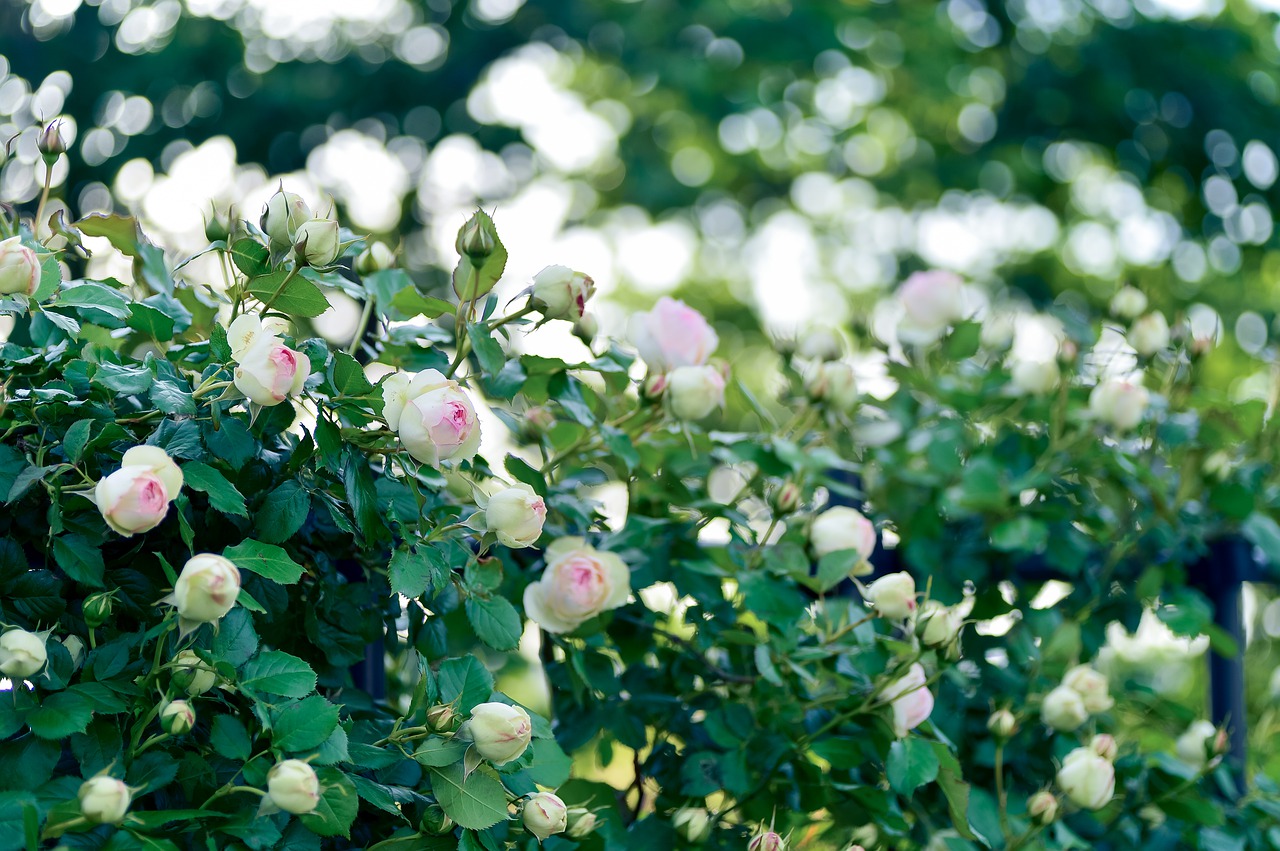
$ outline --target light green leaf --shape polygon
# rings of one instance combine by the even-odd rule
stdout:
[[[330,306],[322,291],[313,283],[300,275],[296,275],[286,283],[288,272],[282,270],[253,278],[249,282],[249,292],[265,304],[270,302],[272,309],[289,314],[310,318],[318,316],[328,310]]]
[[[280,547],[251,539],[247,539],[238,545],[225,549],[223,555],[234,563],[239,569],[250,572],[279,583],[287,585],[296,584],[304,571],[302,566],[298,564]]]
[[[937,777],[939,769],[939,761],[930,742],[916,736],[894,742],[891,746],[886,764],[886,772],[891,788],[905,796],[909,796],[920,786],[933,781]]]
[[[316,674],[307,663],[297,657],[282,651],[274,650],[261,653],[244,664],[240,674],[240,687],[256,692],[273,694],[288,697],[302,697],[313,692],[316,684]]]
[[[465,769],[461,762],[431,770],[432,788],[441,807],[457,824],[464,828],[478,830],[490,827],[504,820],[507,816],[507,798],[503,784],[492,769],[483,765],[464,778]]]
[[[286,707],[276,717],[272,731],[273,743],[282,750],[294,752],[305,751],[317,747],[328,739],[338,725],[339,709],[321,696],[314,695]]]
[[[245,498],[221,473],[211,466],[202,462],[192,461],[182,466],[184,484],[197,491],[206,493],[213,508],[225,514],[240,516],[248,516]]]
[[[469,597],[466,602],[466,612],[469,620],[478,637],[487,645],[497,650],[514,650],[518,644],[523,626],[521,619],[514,607],[506,598],[498,596],[487,599]]]

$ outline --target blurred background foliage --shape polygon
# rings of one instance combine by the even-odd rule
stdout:
[[[1053,302],[1101,307],[1123,281],[1141,286],[1155,306],[1223,337],[1211,360],[1226,392],[1255,396],[1280,307],[1280,257],[1271,212],[1278,198],[1280,58],[1275,0],[1047,0],[915,2],[736,0],[420,0],[0,0],[0,140],[13,138],[0,163],[0,197],[33,209],[42,180],[34,123],[61,117],[71,151],[53,170],[54,195],[77,216],[100,209],[133,213],[176,256],[203,248],[205,218],[235,202],[250,219],[280,180],[321,208],[330,198],[350,226],[400,246],[402,261],[423,288],[443,287],[457,228],[476,203],[494,211],[512,256],[503,292],[514,295],[546,263],[567,263],[597,279],[602,328],[619,333],[629,310],[671,291],[711,315],[739,375],[766,384],[775,367],[761,334],[792,335],[814,322],[861,327],[882,295],[914,268],[952,268],[999,298],[1042,310]],[[1250,700],[1257,765],[1280,777],[1273,681],[1280,607],[1263,589],[1249,589]],[[1204,643],[1179,641],[1152,627],[1138,640],[1118,632],[1109,649],[1117,676],[1149,676],[1153,687],[1202,701]],[[339,309],[315,328],[330,339],[349,339],[357,311]],[[93,273],[129,275],[127,262],[99,246]],[[196,262],[189,274],[216,274]]]

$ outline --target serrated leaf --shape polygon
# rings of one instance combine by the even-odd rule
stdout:
[[[193,490],[206,493],[213,508],[223,513],[239,516],[248,516],[245,498],[221,473],[211,466],[202,462],[192,461],[182,465],[184,483]]]
[[[275,746],[285,751],[296,752],[309,750],[318,746],[327,740],[337,727],[340,709],[321,696],[314,695],[286,707],[277,715],[272,728],[272,739]]]
[[[467,329],[472,348],[483,372],[489,375],[497,375],[502,369],[506,362],[506,356],[501,346],[491,335],[485,323],[481,322],[469,324]]]
[[[304,660],[283,651],[274,650],[261,653],[244,664],[240,673],[240,687],[256,692],[299,698],[310,694],[316,687],[316,674]]]
[[[270,252],[268,248],[252,238],[245,237],[235,241],[230,247],[229,252],[233,262],[239,270],[251,278],[266,275],[270,270]]]
[[[440,665],[437,675],[440,692],[440,702],[454,705],[458,712],[467,713],[478,704],[488,700],[493,690],[493,677],[480,661],[472,656],[444,660]]]
[[[449,568],[440,552],[429,546],[424,546],[416,551],[404,550],[397,550],[392,556],[388,566],[388,578],[393,591],[406,597],[414,599],[443,586],[449,573]]]
[[[305,522],[310,511],[311,499],[307,491],[295,480],[287,480],[269,494],[255,514],[255,534],[263,541],[273,544],[282,543],[295,535]]]
[[[373,385],[367,378],[363,368],[355,358],[344,352],[338,352],[334,355],[332,383],[341,396],[363,396],[373,390]]]
[[[318,836],[348,836],[358,810],[359,800],[355,787],[349,778],[339,770],[326,767],[317,772],[322,790],[321,798],[313,812],[299,816],[301,823]]]
[[[454,738],[446,739],[439,736],[430,736],[422,742],[414,753],[414,759],[422,765],[429,767],[441,767],[449,765],[461,760],[468,747],[468,743]]]
[[[54,558],[60,568],[74,581],[92,587],[102,587],[105,567],[103,557],[99,548],[82,535],[70,534],[55,538],[53,544]]]
[[[886,764],[886,773],[891,787],[900,794],[908,797],[920,786],[933,781],[937,777],[939,769],[939,761],[930,742],[916,737],[910,737],[906,739],[896,741],[891,745]]]
[[[89,419],[83,419],[74,423],[66,432],[63,439],[63,450],[68,460],[74,464],[79,463],[90,437],[93,420]]]
[[[287,585],[297,583],[305,569],[293,560],[283,548],[251,539],[247,539],[238,545],[225,549],[223,555],[234,563],[239,569],[250,572],[279,583]]]
[[[300,275],[296,275],[286,281],[289,273],[283,270],[250,279],[248,288],[250,293],[265,304],[270,303],[273,309],[285,313],[310,318],[318,316],[328,310],[330,306],[322,291],[313,283]]]
[[[426,296],[419,292],[415,286],[410,285],[397,291],[391,300],[391,306],[402,313],[411,318],[420,315],[430,318],[436,318],[442,315],[450,314],[455,311],[455,306],[449,302],[438,298]]]
[[[454,764],[431,770],[432,789],[440,805],[448,816],[463,828],[479,830],[491,827],[507,818],[507,804],[506,791],[497,775],[487,766],[481,766],[464,778],[465,769],[461,763]]]
[[[101,311],[117,319],[125,319],[129,314],[129,302],[119,293],[109,288],[93,282],[85,282],[77,285],[64,287],[52,304],[59,307],[87,308]]]
[[[26,722],[35,735],[45,740],[60,740],[85,731],[93,715],[92,706],[88,700],[76,693],[63,691],[51,694],[45,697],[40,706],[26,715]]]
[[[252,750],[252,742],[244,724],[235,716],[223,714],[214,718],[209,738],[209,743],[216,753],[229,759],[243,761],[248,759]]]
[[[465,608],[469,620],[478,637],[487,645],[497,650],[513,650],[518,645],[523,626],[519,615],[513,605],[504,597],[497,596],[487,599],[472,597],[467,599]]]

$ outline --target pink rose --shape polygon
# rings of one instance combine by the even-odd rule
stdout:
[[[706,363],[718,346],[718,336],[700,313],[682,302],[668,297],[662,297],[650,312],[635,315],[631,322],[631,340],[652,372],[664,372],[680,366],[700,366]]]
[[[913,273],[898,290],[898,297],[906,314],[899,329],[900,336],[909,341],[925,342],[938,338],[948,326],[967,318],[964,289],[961,279],[950,271],[931,270]]]
[[[929,718],[934,706],[934,697],[927,687],[927,679],[923,667],[917,663],[912,665],[906,674],[886,687],[883,692],[884,698],[892,702],[894,724],[896,735],[902,737]]]
[[[234,372],[234,383],[237,389],[253,402],[264,407],[276,406],[290,396],[300,392],[310,371],[310,361],[304,354],[287,348],[271,328],[265,326],[257,316],[244,315],[236,319],[228,330],[228,338],[237,367]]]
[[[127,451],[122,458],[122,468],[99,480],[94,491],[94,500],[108,526],[121,535],[128,536],[153,529],[165,518],[171,500],[178,495],[184,479],[180,470],[164,450],[153,446],[138,446]]]
[[[630,575],[627,566],[613,553],[597,551],[579,538],[561,538],[552,543],[545,552],[546,567],[540,579],[526,587],[524,601],[525,612],[548,633],[569,633],[583,623],[605,611],[624,605],[630,593]]]
[[[13,236],[0,242],[0,294],[7,295],[18,294],[33,295],[39,287],[41,272],[39,258],[32,249],[21,244],[20,236]]]
[[[457,382],[447,378],[437,370],[428,369],[414,376],[402,373],[391,376],[383,383],[384,417],[390,429],[398,433],[401,441],[412,457],[435,468],[446,460],[463,461],[473,458],[480,444],[480,426],[472,402]]]

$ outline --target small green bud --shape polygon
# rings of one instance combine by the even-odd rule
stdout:
[[[452,706],[444,704],[438,704],[429,709],[426,716],[427,726],[436,733],[451,732],[458,723],[458,714]]]
[[[54,121],[44,127],[37,140],[37,147],[47,166],[51,167],[67,149],[66,143],[61,134],[59,121]]]
[[[447,815],[439,804],[433,803],[426,807],[419,824],[419,829],[424,833],[432,835],[442,835],[454,830],[454,821]]]
[[[477,211],[458,232],[455,247],[459,254],[469,258],[474,266],[481,267],[496,247],[496,237],[491,220],[487,215]]]
[[[195,708],[186,700],[179,699],[171,701],[160,711],[160,722],[163,729],[172,735],[181,735],[187,733],[194,727],[196,720]]]
[[[230,225],[231,217],[229,209],[225,216],[218,213],[216,209],[211,207],[209,215],[206,219],[204,231],[207,240],[211,243],[228,240],[230,236]]]
[[[370,244],[364,251],[359,254],[355,262],[355,271],[363,277],[377,272],[386,270],[394,267],[396,262],[394,252],[383,243],[376,242]]]
[[[84,600],[83,607],[83,615],[87,625],[92,629],[96,629],[106,623],[111,617],[114,606],[114,599],[111,593],[105,592],[91,595]]]

